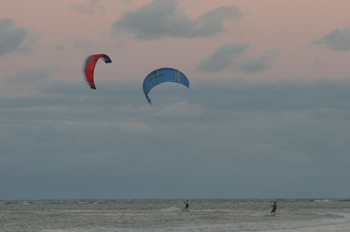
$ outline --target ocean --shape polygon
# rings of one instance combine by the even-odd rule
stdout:
[[[281,231],[334,232],[341,232],[350,231],[350,199],[182,199],[140,199],[136,200],[28,200],[0,201],[0,231],[13,232],[19,231],[34,232],[138,232],[146,231],[153,232],[161,231],[190,232],[219,232],[242,231]],[[273,201],[277,202],[276,216],[271,216],[270,212]],[[190,200],[189,212],[183,211],[184,205],[183,200]]]

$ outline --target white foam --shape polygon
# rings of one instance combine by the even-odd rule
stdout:
[[[320,200],[316,200],[314,201],[320,203],[329,202],[334,202],[334,200],[330,199],[324,199]]]

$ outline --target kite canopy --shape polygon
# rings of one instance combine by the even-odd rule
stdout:
[[[152,88],[159,84],[166,82],[172,82],[181,84],[189,88],[189,81],[185,75],[181,72],[175,69],[171,68],[163,68],[155,70],[146,76],[143,83],[143,90],[146,98],[148,102],[152,105],[150,98],[149,99],[148,94]]]
[[[112,62],[109,56],[104,54],[95,54],[87,57],[84,61],[82,71],[83,71],[83,75],[87,83],[90,87],[92,89],[96,89],[94,82],[94,72],[95,66],[99,58],[101,58],[106,63],[110,63]]]

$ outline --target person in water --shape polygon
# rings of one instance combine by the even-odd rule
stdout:
[[[188,211],[189,209],[189,202],[187,199],[186,203],[184,200],[185,208],[183,209]]]
[[[271,215],[275,215],[276,209],[277,209],[277,205],[275,201],[273,205],[271,205],[272,208]]]

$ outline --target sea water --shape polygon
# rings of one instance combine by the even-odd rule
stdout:
[[[184,204],[182,200],[170,199],[161,199],[143,200],[59,200],[17,201],[0,201],[0,231],[13,232],[17,231],[60,232],[128,232],[157,231],[198,232],[263,231],[287,231],[332,232],[337,231],[341,232],[350,231],[350,199],[228,199],[183,199],[190,202],[189,212],[183,210]],[[275,200],[278,206],[275,217],[270,215],[271,206]]]

